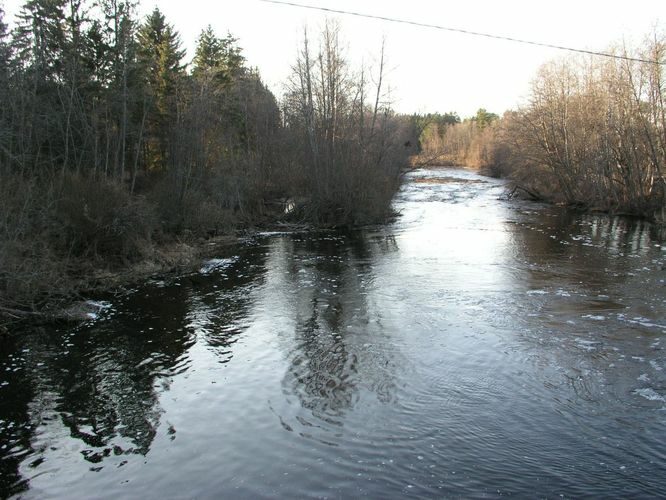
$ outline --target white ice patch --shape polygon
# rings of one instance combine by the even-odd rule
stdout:
[[[85,314],[86,317],[91,320],[97,320],[102,312],[110,309],[113,305],[109,302],[103,301],[97,301],[89,300],[85,302],[85,306],[89,309]]]
[[[618,314],[618,319],[625,322],[641,326],[648,328],[655,328],[666,329],[666,325],[663,325],[652,322],[650,319],[643,317],[638,316],[631,319],[626,317],[624,314]]]
[[[635,389],[634,394],[638,395],[648,400],[653,401],[657,401],[666,402],[666,398],[658,393],[652,388],[646,388],[642,389]]]
[[[135,368],[139,368],[143,366],[147,365],[154,362],[154,359],[151,357],[148,358],[142,361],[135,366]]]
[[[586,319],[590,319],[596,321],[602,321],[606,320],[606,317],[605,316],[597,315],[593,315],[589,314],[587,315],[583,315],[582,318]]]
[[[660,366],[656,360],[650,360],[650,362],[649,362],[652,368],[657,371],[661,371],[663,370],[662,366]]]
[[[594,351],[599,344],[599,342],[591,341],[578,338],[575,341],[579,348],[583,349],[587,351]]]
[[[650,381],[648,374],[643,374],[639,376],[637,380],[642,382],[646,382],[646,383]]]
[[[200,274],[209,274],[213,272],[224,270],[236,261],[239,257],[231,257],[233,258],[219,259],[211,259],[204,262],[200,270]]]
[[[101,310],[105,310],[109,309],[113,306],[110,302],[104,301],[97,301],[89,300],[85,303],[89,305],[89,306],[97,308]]]
[[[546,295],[549,293],[545,290],[531,290],[527,292],[527,295]]]
[[[294,231],[264,231],[257,233],[259,237],[264,237],[283,236],[290,235],[294,234]]]

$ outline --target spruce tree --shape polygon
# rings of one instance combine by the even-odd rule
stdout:
[[[184,66],[181,62],[186,52],[182,49],[179,35],[171,25],[167,23],[164,15],[156,8],[138,31],[138,57],[143,79],[146,101],[147,154],[150,165],[161,169],[166,166],[168,154],[168,145],[170,125],[176,121],[177,99],[177,92],[184,76]]]
[[[7,26],[4,21],[5,12],[0,4],[0,173],[9,166],[9,159],[7,154],[10,137],[10,96],[9,79],[10,57],[10,48],[7,42],[8,36]]]
[[[209,24],[201,33],[197,41],[192,74],[199,82],[206,85],[213,84],[217,86],[225,86],[229,84],[243,72],[245,61],[237,44],[237,39],[230,34],[224,39],[217,37]]]

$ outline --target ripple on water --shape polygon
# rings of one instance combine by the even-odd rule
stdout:
[[[663,253],[648,228],[620,219],[586,216],[515,200],[498,200],[502,184],[461,169],[430,169],[409,173],[394,206],[403,215],[387,226],[343,234],[336,232],[268,233],[247,239],[228,256],[204,262],[200,273],[147,284],[117,301],[104,320],[77,329],[31,334],[0,350],[0,497],[29,486],[28,497],[96,496],[237,498],[368,497],[372,498],[517,497],[659,497],[663,492],[666,365],[661,353],[666,303],[658,269],[664,264]]]

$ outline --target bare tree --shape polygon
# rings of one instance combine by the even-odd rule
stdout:
[[[400,168],[405,165],[409,153],[404,146],[407,126],[394,117],[389,105],[383,102],[385,70],[385,53],[382,45],[375,88],[369,92],[365,67],[355,73],[346,58],[340,37],[339,24],[329,20],[324,26],[320,37],[318,50],[313,53],[307,29],[289,81],[285,103],[286,123],[293,134],[302,136],[303,154],[299,161],[308,166],[303,170],[308,188],[303,194],[309,201],[309,216],[321,222],[343,224],[367,218],[374,218],[386,213],[398,183]],[[365,102],[368,95],[374,96],[372,103]]]

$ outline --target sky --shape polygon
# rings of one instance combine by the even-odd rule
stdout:
[[[143,16],[157,6],[177,29],[191,58],[196,39],[202,28],[209,24],[222,36],[229,32],[238,39],[249,65],[256,67],[271,90],[279,97],[282,93],[306,25],[312,35],[319,30],[327,16],[339,18],[347,58],[355,65],[363,64],[376,69],[382,40],[386,39],[387,75],[392,105],[399,113],[458,112],[461,117],[472,116],[479,107],[499,114],[519,106],[528,97],[530,83],[542,63],[567,54],[557,50],[376,20],[345,16],[252,0],[142,0],[140,10]],[[590,50],[605,50],[609,45],[626,42],[637,46],[654,28],[666,31],[666,0],[561,0],[555,1],[519,0],[318,0],[291,0],[297,3],[395,18]],[[4,0],[9,22],[18,10],[23,0]]]

